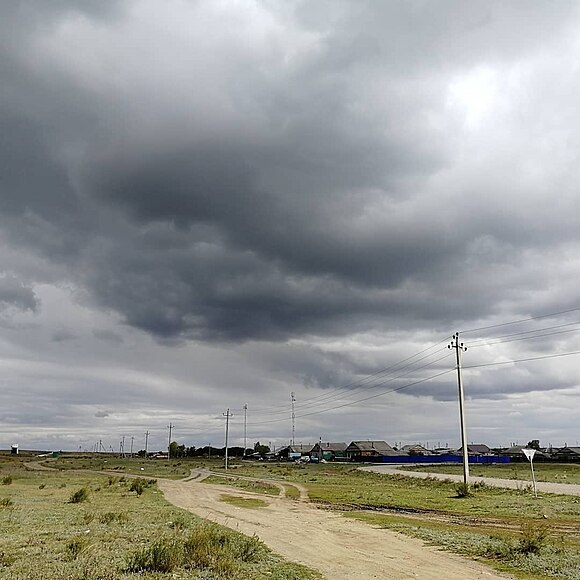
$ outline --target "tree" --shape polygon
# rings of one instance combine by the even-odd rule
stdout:
[[[540,449],[540,442],[538,439],[534,439],[534,440],[529,441],[527,445],[527,448],[534,449],[539,451]]]
[[[270,451],[270,447],[266,445],[261,445],[259,441],[255,443],[254,448],[254,452],[262,454],[268,453]]]
[[[174,458],[183,457],[185,454],[185,445],[179,445],[174,441],[170,443],[169,450],[169,457]]]

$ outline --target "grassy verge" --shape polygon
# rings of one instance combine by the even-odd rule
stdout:
[[[521,463],[478,465],[470,465],[470,475],[481,477],[492,477],[504,479],[512,479],[532,483],[529,463]],[[557,483],[580,484],[580,464],[561,464],[534,462],[534,469],[536,480],[546,482]],[[422,466],[403,467],[403,469],[417,471],[428,471],[429,473],[462,474],[463,470],[462,465],[424,465]]]
[[[161,477],[171,479],[180,479],[189,475],[192,463],[185,460],[164,460],[132,458],[103,457],[63,456],[56,459],[52,459],[42,462],[47,467],[61,471],[76,470],[107,471],[114,471],[120,474],[127,474],[141,475],[147,477]]]
[[[251,508],[249,509],[256,508],[267,507],[268,503],[258,498],[243,498],[226,494],[221,495],[221,501],[238,507]]]
[[[20,463],[1,461],[0,476],[12,478],[10,483],[0,487],[0,528],[2,532],[0,551],[0,578],[15,580],[37,580],[49,578],[57,580],[97,580],[145,578],[250,578],[298,579],[319,578],[317,574],[303,567],[286,562],[271,552],[258,540],[204,521],[167,503],[151,478],[136,479],[105,474],[64,471],[26,471]]]
[[[265,482],[251,480],[234,477],[211,476],[204,479],[204,483],[225,485],[257,493],[272,495],[279,495],[280,493],[278,486]]]

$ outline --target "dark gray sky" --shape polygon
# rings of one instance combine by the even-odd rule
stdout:
[[[454,359],[445,347],[456,330],[470,348],[464,358],[465,369],[469,440],[495,445],[538,438],[545,444],[577,443],[580,355],[556,356],[580,350],[580,211],[579,8],[576,2],[461,2],[271,1],[257,2],[137,1],[80,3],[23,0],[0,2],[0,447],[90,448],[99,438],[116,449],[123,435],[141,449],[146,429],[154,446],[165,446],[168,423],[175,423],[175,439],[188,445],[223,444],[223,411],[233,410],[232,441],[242,443],[244,403],[248,403],[248,440],[284,444],[291,437],[290,392],[296,392],[296,441],[373,439],[459,445]]]

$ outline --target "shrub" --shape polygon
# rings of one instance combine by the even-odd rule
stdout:
[[[79,555],[88,547],[88,541],[86,537],[82,536],[76,536],[68,542],[66,546],[67,556],[69,560],[76,560]]]
[[[104,524],[108,524],[116,522],[121,523],[127,522],[129,518],[126,513],[122,512],[107,512],[99,515],[99,522]]]
[[[471,496],[471,490],[469,485],[464,482],[457,484],[456,488],[456,493],[458,498],[465,498]]]
[[[183,564],[183,547],[181,543],[174,538],[165,538],[159,540],[152,545],[138,551],[131,556],[128,565],[128,571],[133,572],[142,572],[146,571],[155,572],[170,572]]]
[[[519,552],[527,554],[535,554],[539,552],[544,544],[549,533],[549,526],[544,522],[539,522],[531,520],[521,524],[521,532],[522,536],[519,541],[518,550]]]
[[[139,480],[134,480],[131,484],[129,491],[135,491],[138,496],[140,496],[143,492],[144,488],[143,487],[143,483]]]
[[[13,479],[11,475],[7,475],[2,478],[2,485],[10,485],[13,483]]]
[[[89,490],[85,487],[83,487],[72,493],[69,499],[69,503],[81,503],[87,501],[89,497]]]
[[[150,487],[156,484],[156,479],[149,479],[149,480],[141,478],[137,478],[132,480],[129,491],[136,491],[137,495],[141,495],[146,487]]]
[[[13,507],[14,503],[12,499],[7,497],[0,499],[0,507],[7,508]]]

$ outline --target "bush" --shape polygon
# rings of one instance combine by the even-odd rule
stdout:
[[[5,508],[13,507],[14,503],[11,498],[6,497],[1,499],[0,500],[0,507]]]
[[[521,532],[522,536],[519,541],[518,551],[525,554],[535,554],[539,552],[544,544],[549,534],[549,526],[544,522],[539,522],[531,520],[521,524]]]
[[[129,491],[134,491],[140,496],[143,492],[145,488],[155,485],[157,481],[154,479],[149,479],[149,480],[141,478],[137,478],[132,480]]]
[[[87,501],[89,497],[89,491],[85,486],[72,493],[69,499],[69,503],[81,503]]]
[[[2,478],[2,485],[10,485],[13,483],[13,479],[11,475],[7,475]]]
[[[67,552],[67,556],[69,560],[76,560],[79,555],[87,548],[88,544],[88,540],[83,536],[76,536],[67,543],[66,548]]]
[[[183,547],[181,543],[174,538],[166,538],[157,541],[152,546],[144,548],[133,554],[129,560],[128,567],[128,572],[142,572],[146,571],[155,572],[171,572],[176,568],[181,566],[183,562]]]
[[[251,538],[224,530],[217,526],[209,524],[198,526],[185,537],[181,533],[160,539],[152,545],[135,552],[129,559],[127,570],[131,572],[170,572],[178,568],[183,568],[191,570],[206,570],[217,577],[229,576],[237,572],[239,563],[255,562],[261,559],[266,551],[264,544],[255,536]]]
[[[463,498],[471,496],[471,490],[469,484],[467,484],[463,482],[463,483],[458,484],[456,487],[456,493],[458,498]]]

